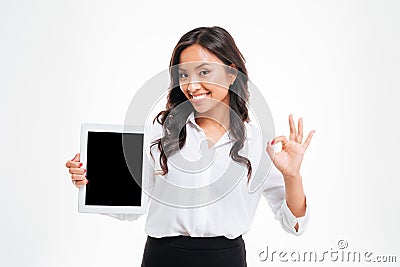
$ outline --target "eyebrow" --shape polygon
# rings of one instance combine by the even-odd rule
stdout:
[[[208,66],[211,64],[207,63],[203,63],[198,66],[194,68],[196,69],[196,70],[204,66]],[[179,67],[178,69],[180,70],[184,70],[185,72],[185,69]]]

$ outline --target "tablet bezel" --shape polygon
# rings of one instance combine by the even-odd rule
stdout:
[[[141,200],[141,206],[115,206],[93,205],[85,205],[86,193],[86,184],[79,187],[78,207],[78,211],[82,213],[100,213],[127,214],[145,214],[147,209],[148,201],[147,195],[143,188],[147,188],[147,180],[149,167],[146,158],[146,152],[144,146],[143,148],[142,177]],[[80,151],[80,161],[82,164],[83,168],[86,168],[87,162],[87,154],[88,132],[93,132],[130,133],[143,134],[143,147],[146,142],[144,134],[144,126],[133,126],[110,124],[81,123]]]

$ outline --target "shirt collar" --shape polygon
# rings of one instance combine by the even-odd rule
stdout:
[[[186,125],[187,124],[190,122],[198,131],[202,130],[202,128],[196,123],[194,115],[194,111],[192,111],[189,115],[186,121]],[[247,122],[245,122],[246,131],[247,139],[251,139],[252,131],[252,130],[249,123]],[[230,132],[228,128],[228,133],[229,139],[227,140],[232,141],[233,141],[230,137],[229,132]]]
[[[194,111],[192,111],[189,115],[186,121],[186,123],[190,122],[198,128],[200,128],[200,126],[195,122]]]

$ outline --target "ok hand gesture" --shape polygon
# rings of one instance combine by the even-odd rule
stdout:
[[[277,169],[282,172],[282,173],[285,178],[292,177],[296,177],[300,175],[300,168],[303,157],[306,150],[310,142],[315,130],[313,130],[308,134],[307,138],[302,145],[303,133],[303,118],[300,118],[298,122],[298,133],[293,120],[293,116],[291,113],[289,116],[289,123],[290,129],[289,142],[284,135],[272,138],[271,142],[268,142],[266,150],[273,162]],[[282,150],[276,153],[274,150],[273,145],[279,142],[283,143],[282,144]]]

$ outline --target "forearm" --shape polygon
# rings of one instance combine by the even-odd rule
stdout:
[[[301,217],[305,215],[306,209],[306,200],[303,188],[302,179],[301,175],[299,173],[298,175],[289,177],[287,176],[284,177],[285,182],[286,198],[287,205],[293,214],[297,217]]]

